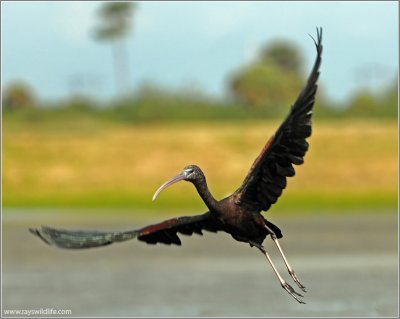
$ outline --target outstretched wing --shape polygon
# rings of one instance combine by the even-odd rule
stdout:
[[[181,217],[168,220],[158,224],[148,226],[140,230],[139,240],[151,244],[162,243],[170,245],[171,244],[182,245],[177,233],[181,233],[190,236],[194,233],[202,235],[202,230],[206,230],[211,232],[215,232],[222,230],[222,226],[212,213],[208,212],[205,214],[187,217]]]
[[[285,187],[287,182],[286,178],[296,175],[292,164],[299,165],[303,163],[303,159],[308,149],[309,145],[306,140],[311,134],[311,116],[317,90],[317,82],[319,75],[319,68],[321,63],[322,45],[322,28],[317,29],[317,42],[314,40],[317,52],[317,57],[307,83],[301,92],[286,118],[276,132],[267,143],[253,164],[241,187],[233,194],[236,198],[237,204],[245,204],[258,211],[264,210],[268,210],[270,206],[276,202]]]
[[[131,239],[136,238],[138,234],[137,230],[122,232],[107,232],[95,231],[73,230],[57,229],[45,226],[43,226],[39,229],[34,229],[30,228],[29,231],[40,238],[46,243],[52,245],[62,248],[74,249],[89,248],[109,245],[115,242],[125,241]]]
[[[78,231],[59,229],[44,226],[39,229],[29,229],[30,232],[42,239],[45,243],[62,248],[75,249],[89,248],[103,246],[118,242],[129,240],[135,238],[150,244],[162,243],[170,245],[171,244],[181,245],[181,242],[177,234],[178,233],[189,235],[196,233],[201,235],[203,230],[215,232],[221,229],[218,222],[210,212],[201,215],[173,218],[160,223],[148,226],[138,230],[119,232]]]

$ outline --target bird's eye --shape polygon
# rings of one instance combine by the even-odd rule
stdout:
[[[192,173],[193,173],[193,169],[190,168],[185,170],[186,175],[188,175]]]

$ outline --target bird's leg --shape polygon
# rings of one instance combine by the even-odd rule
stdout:
[[[269,255],[263,246],[257,243],[250,241],[249,240],[249,244],[258,248],[264,255],[268,260],[277,277],[280,282],[282,287],[297,301],[302,304],[306,303],[297,297],[299,296],[300,297],[304,297],[293,289],[281,276],[272,261]]]
[[[276,235],[266,224],[265,226],[266,228],[268,232],[269,232],[272,239],[276,245],[283,259],[289,273],[292,278],[298,286],[303,292],[306,292],[305,286],[301,284],[296,275],[294,271],[291,266],[290,266],[280,245]]]

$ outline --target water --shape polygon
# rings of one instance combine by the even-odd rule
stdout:
[[[118,215],[114,211],[107,214],[81,214],[59,211],[40,213],[26,209],[26,211],[4,211],[3,219],[3,309],[38,309],[43,308],[68,309],[72,311],[72,316],[172,316],[215,316],[259,316],[263,317],[290,316],[374,316],[398,316],[398,306],[397,214],[385,212],[378,214],[354,214],[299,216],[269,216],[283,231],[284,237],[281,244],[298,277],[308,287],[305,296],[306,305],[300,305],[282,289],[266,260],[257,249],[235,241],[228,235],[207,233],[203,236],[182,237],[183,247],[172,247],[163,245],[151,246],[135,240],[90,250],[78,251],[61,250],[46,245],[27,232],[27,227],[45,224],[66,228],[126,229],[140,227],[160,220],[152,218],[146,221],[135,217],[135,213]],[[285,279],[292,283],[272,241],[267,239],[265,243],[268,251]]]

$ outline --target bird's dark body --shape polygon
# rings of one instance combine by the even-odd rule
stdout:
[[[238,204],[238,195],[234,194],[217,202],[211,195],[208,190],[204,175],[196,165],[191,165],[187,168],[193,168],[199,177],[193,182],[205,202],[210,210],[204,214],[195,216],[174,218],[158,224],[148,226],[139,231],[138,239],[153,245],[158,242],[169,244],[182,245],[177,233],[181,233],[187,235],[192,235],[193,233],[202,234],[201,230],[206,230],[214,232],[218,231],[222,231],[231,235],[235,240],[248,243],[251,242],[261,244],[270,233],[268,229],[272,230],[278,238],[282,238],[282,232],[277,226],[266,220],[260,212],[256,210],[252,210],[251,206]]]
[[[281,278],[265,250],[262,243],[269,234],[277,244],[289,272],[300,288],[305,291],[287,262],[277,240],[283,236],[281,230],[261,215],[261,211],[267,211],[278,199],[287,185],[287,178],[295,175],[294,165],[302,165],[309,145],[306,139],[311,135],[312,127],[311,117],[317,89],[322,50],[322,30],[317,30],[317,41],[314,40],[317,51],[317,57],[306,85],[291,108],[287,116],[275,133],[267,142],[253,164],[242,184],[233,194],[219,201],[212,196],[207,186],[205,177],[201,169],[195,165],[189,165],[178,175],[170,179],[159,188],[153,196],[153,201],[163,189],[178,181],[185,180],[193,183],[199,194],[208,208],[208,212],[200,215],[174,218],[136,230],[120,232],[76,231],[57,229],[46,227],[29,230],[47,243],[62,248],[76,249],[97,247],[136,238],[149,244],[159,243],[181,245],[181,241],[177,234],[191,235],[195,233],[202,234],[202,230],[215,232],[222,231],[230,234],[235,240],[247,243],[260,249],[268,259],[277,275],[283,288],[297,300],[302,303],[296,296],[300,296]]]
[[[211,213],[214,213],[223,231],[228,233],[236,240],[248,243],[250,241],[261,244],[269,233],[265,225],[268,223],[273,228],[278,231],[279,237],[282,237],[280,230],[274,225],[268,222],[259,212],[247,210],[241,206],[237,205],[235,196],[225,198],[221,201],[218,211]]]

